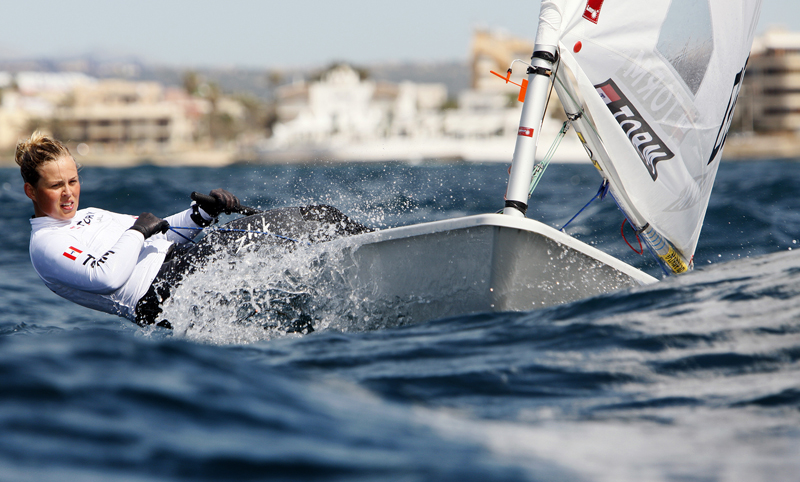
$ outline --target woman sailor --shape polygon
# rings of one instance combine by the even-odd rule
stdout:
[[[60,296],[86,307],[124,317],[141,325],[154,324],[161,310],[160,304],[169,294],[169,285],[176,280],[170,276],[169,261],[177,246],[190,240],[168,229],[170,225],[201,228],[212,223],[222,211],[229,213],[239,208],[239,199],[223,189],[214,189],[210,194],[215,202],[194,203],[191,208],[163,219],[146,212],[136,217],[94,208],[79,209],[80,183],[77,165],[67,148],[60,141],[37,133],[16,146],[15,159],[21,170],[25,193],[33,201],[34,213],[31,223],[30,257],[34,268],[47,287]],[[160,320],[158,326],[170,327],[169,322]]]

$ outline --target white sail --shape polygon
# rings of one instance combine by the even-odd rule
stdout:
[[[694,254],[744,72],[760,10],[760,0],[544,0],[542,6],[536,44],[557,46],[562,62],[574,76],[578,93],[605,152],[595,160],[611,183],[612,193],[630,220],[640,229],[646,228],[645,237],[651,245],[663,243],[659,235],[678,251],[682,259],[663,259],[673,272],[683,272]]]

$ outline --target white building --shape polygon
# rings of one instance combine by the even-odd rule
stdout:
[[[211,114],[237,125],[243,124],[247,112],[241,102],[220,95],[212,100],[189,95],[183,89],[167,88],[156,82],[137,82],[115,79],[100,80],[78,73],[58,73],[24,72],[13,74],[0,72],[0,149],[8,151],[13,149],[18,140],[29,136],[32,130],[37,129],[54,134],[72,148],[81,145],[77,154],[107,156],[113,153],[131,157],[182,152],[196,148],[200,142],[205,150],[211,145]]]
[[[530,42],[505,36],[496,37],[484,31],[477,31],[473,42],[472,77],[473,88],[459,93],[457,108],[443,108],[448,98],[445,85],[406,82],[391,84],[362,79],[357,71],[343,64],[328,71],[316,82],[300,81],[278,89],[278,122],[273,129],[273,138],[263,144],[260,153],[262,160],[273,162],[305,160],[375,160],[464,159],[488,161],[511,161],[523,104],[517,100],[520,88],[491,74],[491,70],[504,74],[511,61],[518,57],[529,58],[533,48]],[[560,161],[586,161],[586,155],[578,139],[566,139],[558,153]],[[547,152],[546,144],[555,138],[563,121],[548,115],[542,127],[541,153]],[[521,66],[512,78],[519,83],[525,76],[525,69]],[[556,101],[550,104],[553,111],[559,110]]]
[[[306,146],[310,144],[353,143],[369,141],[394,136],[437,135],[439,129],[437,121],[425,120],[426,116],[436,113],[447,98],[446,88],[440,84],[421,84],[403,83],[398,85],[361,78],[358,72],[346,65],[340,65],[324,73],[319,81],[311,82],[302,81],[281,87],[278,91],[278,122],[273,129],[273,144],[281,147]]]

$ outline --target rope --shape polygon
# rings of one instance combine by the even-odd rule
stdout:
[[[172,231],[176,234],[185,239],[189,242],[193,243],[197,243],[192,239],[179,232],[175,228],[171,227],[168,229]],[[177,228],[178,229],[202,229],[200,228],[190,228],[186,227],[188,228]]]
[[[626,243],[632,251],[640,255],[644,254],[643,253],[643,248],[641,240],[637,231],[635,231],[636,237],[639,244],[639,251],[636,250],[628,241],[624,234],[624,227],[626,222],[630,224],[627,218],[625,218],[621,226],[621,234]]]
[[[563,124],[561,129],[551,145],[542,161],[536,164],[533,169],[531,182],[529,190],[529,197],[531,196],[537,186],[556,151],[569,129],[571,122],[568,120]]]
[[[560,229],[561,232],[565,232],[566,227],[584,211],[593,201],[599,197],[600,197],[601,201],[604,198],[608,191],[609,186],[608,181],[604,180],[600,187],[598,191],[590,201],[582,208],[565,224]]]

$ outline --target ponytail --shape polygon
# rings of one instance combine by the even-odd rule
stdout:
[[[68,149],[59,141],[36,131],[31,135],[29,139],[19,142],[16,147],[15,160],[20,167],[21,174],[24,182],[36,186],[40,177],[38,168],[48,162],[55,161],[62,157],[67,156],[72,157]]]

